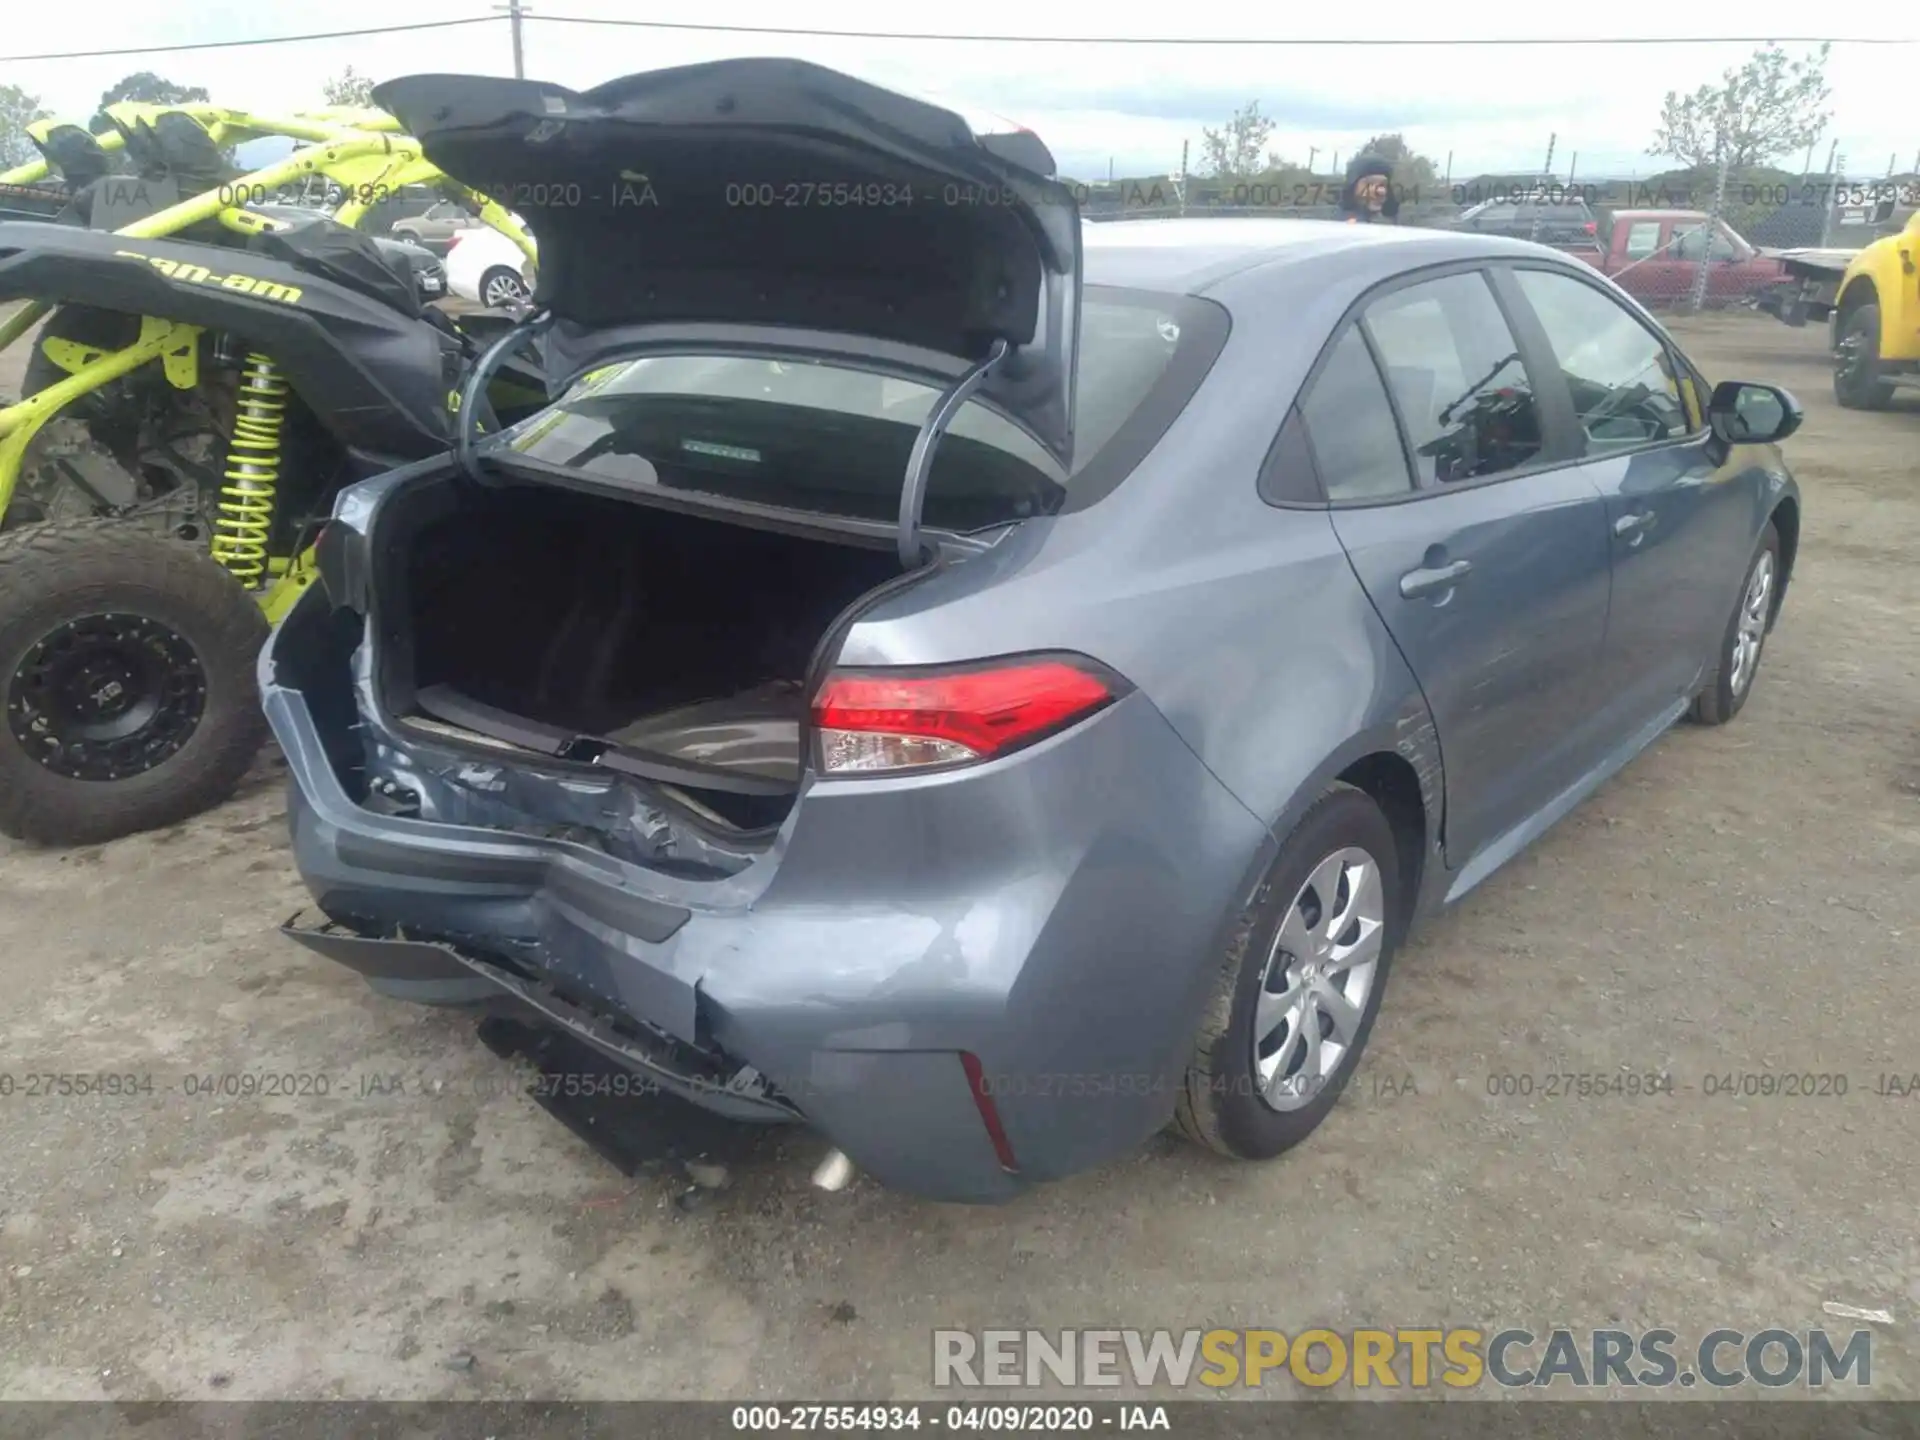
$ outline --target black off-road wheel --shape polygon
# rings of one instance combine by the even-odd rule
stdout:
[[[1896,387],[1885,378],[1880,356],[1881,312],[1878,304],[1861,304],[1848,311],[1842,320],[1838,337],[1834,387],[1835,398],[1842,407],[1866,410],[1886,409],[1891,403]]]
[[[1176,1127],[1189,1138],[1221,1154],[1244,1160],[1268,1160],[1302,1142],[1326,1119],[1355,1072],[1379,1011],[1403,916],[1394,833],[1383,813],[1364,792],[1341,784],[1316,801],[1282,846],[1256,898],[1221,958],[1213,1000],[1202,1022],[1176,1109]]]
[[[269,628],[254,598],[207,556],[182,543],[110,519],[34,526],[0,535],[0,833],[46,845],[92,844],[175,823],[215,806],[233,792],[267,737],[253,669]]]

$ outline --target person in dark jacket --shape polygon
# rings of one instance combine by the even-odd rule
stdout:
[[[1378,156],[1363,155],[1350,162],[1340,200],[1341,217],[1348,223],[1397,223],[1398,199],[1392,192],[1390,162]]]

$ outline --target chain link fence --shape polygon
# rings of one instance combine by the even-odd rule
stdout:
[[[1703,309],[1764,305],[1788,285],[1782,252],[1809,250],[1849,251],[1902,229],[1920,206],[1920,154],[1912,171],[1889,170],[1877,177],[1717,168],[1649,179],[1581,180],[1551,176],[1396,182],[1390,187],[1394,224],[1507,236],[1549,245],[1593,265],[1649,307]],[[1340,177],[1279,176],[1237,180],[1175,175],[1076,186],[1082,213],[1091,222],[1221,216],[1225,218],[1342,221]]]

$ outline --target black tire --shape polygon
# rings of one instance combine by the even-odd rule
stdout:
[[[1837,339],[1841,347],[1856,343],[1860,348],[1860,358],[1856,364],[1835,363],[1834,392],[1837,402],[1844,408],[1867,410],[1885,409],[1891,404],[1896,387],[1884,377],[1880,357],[1881,312],[1878,304],[1866,303],[1845,312]]]
[[[1175,1126],[1190,1139],[1223,1155],[1246,1160],[1270,1159],[1300,1143],[1325,1119],[1356,1070],[1377,1016],[1398,942],[1402,911],[1396,847],[1392,830],[1378,806],[1359,790],[1340,784],[1316,801],[1284,842],[1256,898],[1222,957],[1215,992],[1196,1037],[1195,1050],[1176,1105]],[[1255,1053],[1254,1019],[1279,931],[1319,865],[1347,848],[1365,851],[1377,867],[1381,890],[1380,945],[1372,981],[1347,1050],[1323,1081],[1294,1087],[1298,1108],[1276,1110],[1262,1094]]]
[[[1780,598],[1781,550],[1777,529],[1770,520],[1742,578],[1740,590],[1717,652],[1714,666],[1704,687],[1695,697],[1688,715],[1694,722],[1709,725],[1724,725],[1740,712],[1751,695]],[[1763,613],[1753,649],[1745,665],[1736,665],[1736,653],[1755,578],[1764,561],[1770,573],[1762,606]]]
[[[0,536],[0,833],[48,845],[93,844],[177,822],[215,806],[231,794],[265,741],[267,730],[257,697],[254,663],[268,636],[268,625],[255,599],[208,557],[176,541],[111,520],[29,527]],[[141,722],[130,750],[45,744],[45,728],[78,725],[55,701],[73,695],[76,679],[49,686],[46,676],[60,673],[58,646],[78,635],[86,645],[120,645],[110,656],[117,666],[125,653],[150,666],[126,685],[113,695],[161,690],[159,718]]]
[[[478,293],[482,304],[492,308],[502,303],[490,297],[496,287],[508,291],[513,302],[523,302],[530,297],[531,292],[522,275],[506,266],[495,266],[484,272],[478,283]]]

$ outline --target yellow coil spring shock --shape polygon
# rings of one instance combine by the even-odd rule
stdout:
[[[249,588],[260,588],[266,580],[269,536],[275,509],[280,463],[281,437],[288,387],[274,362],[263,354],[249,353],[240,387],[233,432],[211,543],[212,557]]]

